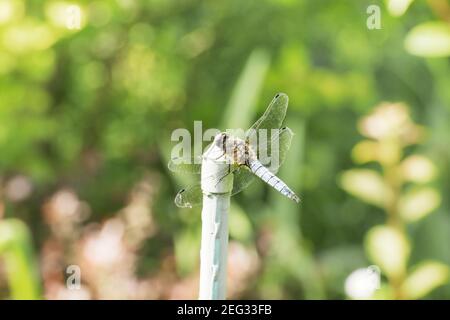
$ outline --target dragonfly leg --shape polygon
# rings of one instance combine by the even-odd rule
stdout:
[[[227,176],[231,173],[231,166],[229,163],[228,168],[228,172],[226,174],[219,178],[215,186],[216,186]]]
[[[213,160],[217,160],[224,156],[225,154],[225,153],[224,151],[221,155],[216,158],[213,158]]]
[[[228,172],[219,179],[216,185],[217,187],[217,184],[221,182],[226,176],[235,171],[234,169],[232,172],[231,168],[231,165],[229,165],[228,168]],[[248,167],[246,168],[250,169],[250,167],[248,163],[246,162],[247,163],[240,164],[239,163],[238,168],[244,167]]]

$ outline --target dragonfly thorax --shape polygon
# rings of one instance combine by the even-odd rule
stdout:
[[[216,140],[217,142],[217,146],[221,148],[225,157],[231,164],[238,165],[249,165],[252,161],[256,159],[256,154],[250,145],[244,140],[234,136],[231,136],[225,133],[221,133],[220,138]]]

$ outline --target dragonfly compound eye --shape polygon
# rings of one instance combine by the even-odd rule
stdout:
[[[217,135],[214,140],[214,145],[216,145],[218,147],[222,147],[224,145],[224,141],[226,141],[226,135],[223,133],[221,133]]]

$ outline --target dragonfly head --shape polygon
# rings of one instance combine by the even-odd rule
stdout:
[[[229,138],[229,135],[225,132],[220,132],[214,139],[214,145],[222,149],[225,149],[226,143]]]

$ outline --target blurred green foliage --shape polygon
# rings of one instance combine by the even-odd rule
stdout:
[[[118,279],[116,267],[95,275],[93,265],[91,236],[125,239],[119,261],[127,264],[125,275],[140,285],[148,284],[144,298],[194,297],[201,225],[199,209],[179,211],[172,202],[179,187],[189,182],[188,177],[174,176],[166,168],[171,146],[171,130],[183,127],[193,130],[193,120],[202,120],[204,128],[246,127],[261,114],[275,92],[284,91],[291,97],[286,123],[296,133],[288,160],[279,175],[302,196],[301,206],[296,206],[258,182],[234,198],[230,221],[231,244],[230,249],[231,296],[242,298],[345,298],[344,281],[353,270],[375,263],[380,265],[384,283],[408,292],[410,298],[450,298],[450,289],[446,274],[450,258],[449,159],[448,139],[450,132],[449,2],[445,0],[416,1],[396,0],[380,1],[382,30],[368,30],[366,8],[375,1],[335,1],[253,0],[245,1],[151,0],[53,1],[0,0],[0,220],[2,224],[18,218],[31,230],[33,244],[24,251],[39,254],[43,295],[48,298],[62,297],[54,289],[64,283],[66,265],[81,264],[83,281],[91,298],[111,297],[104,279]],[[408,104],[412,119],[424,130],[421,142],[401,147],[402,158],[394,145],[383,145],[383,158],[372,159],[373,141],[362,140],[357,128],[358,121],[384,100]],[[396,186],[395,211],[402,227],[394,232],[385,224],[387,208],[383,179],[390,179],[385,165],[398,167],[400,159],[434,172],[424,186],[413,173],[410,181]],[[384,263],[371,253],[371,238],[398,239],[407,248],[401,284]],[[38,297],[38,286],[16,290],[37,268],[7,270],[7,257],[0,257],[0,297]],[[124,284],[114,297],[128,298],[130,290]],[[119,250],[120,241],[98,252]],[[357,181],[372,188],[366,193]],[[137,211],[143,220],[133,220]],[[109,271],[111,278],[101,277]]]
[[[10,219],[0,222],[0,255],[4,258],[6,270],[6,275],[10,282],[11,299],[38,299],[41,297],[40,288],[41,287],[38,275],[38,270],[32,248],[31,238],[27,227],[21,221],[14,219]]]

